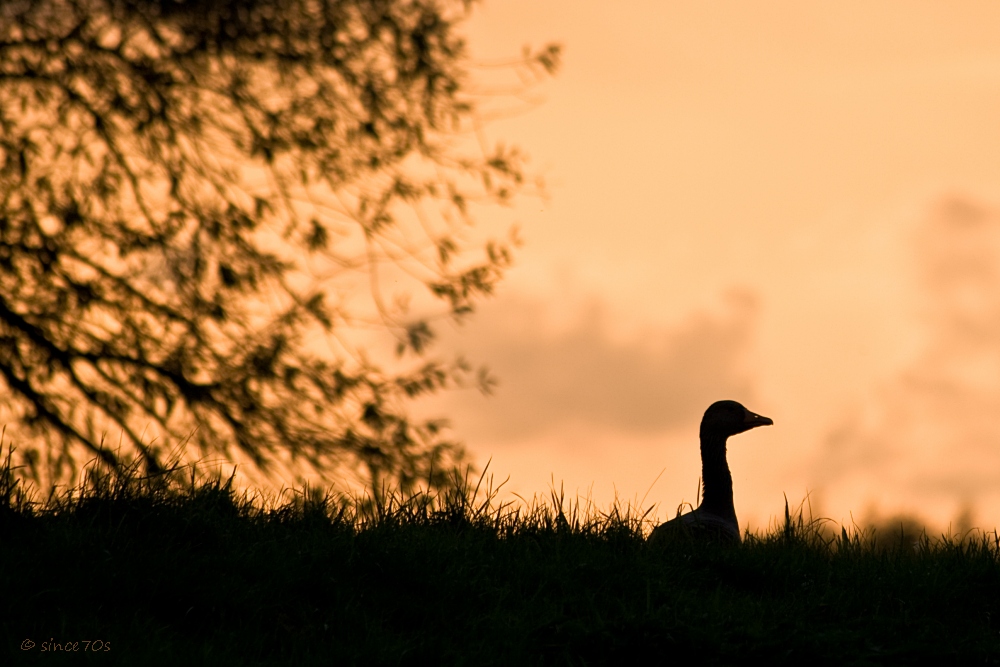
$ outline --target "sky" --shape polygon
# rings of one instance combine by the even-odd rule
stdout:
[[[443,325],[437,350],[487,364],[501,382],[490,398],[469,390],[442,393],[419,404],[421,413],[446,416],[478,465],[486,465],[507,494],[547,496],[552,485],[606,508],[615,497],[672,518],[681,502],[695,503],[700,470],[697,431],[704,408],[717,399],[736,399],[775,423],[731,439],[728,453],[740,526],[761,529],[783,513],[785,496],[793,509],[808,496],[813,513],[846,524],[905,512],[940,530],[959,521],[991,529],[1000,523],[1000,45],[1000,5],[988,2],[801,2],[709,3],[486,0],[463,27],[473,59],[488,63],[555,40],[565,47],[559,75],[535,90],[538,104],[486,126],[489,139],[522,147],[547,183],[547,198],[523,197],[512,211],[489,212],[483,225],[518,220],[524,245],[500,290],[464,326]]]

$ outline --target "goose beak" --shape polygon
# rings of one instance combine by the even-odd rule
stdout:
[[[752,412],[747,409],[744,419],[744,424],[747,430],[760,426],[773,425],[773,420],[769,418]]]

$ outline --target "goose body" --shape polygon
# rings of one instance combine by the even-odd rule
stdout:
[[[702,499],[698,509],[661,524],[654,529],[649,539],[650,543],[659,543],[681,537],[700,539],[706,538],[726,542],[740,543],[741,539],[733,499],[732,479],[726,456],[727,438],[756,427],[774,424],[771,419],[752,412],[736,401],[725,400],[714,403],[706,410],[701,423],[700,432],[702,467]]]

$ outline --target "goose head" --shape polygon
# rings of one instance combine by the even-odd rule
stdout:
[[[760,426],[773,425],[772,419],[752,412],[736,401],[730,400],[723,400],[716,402],[709,406],[704,415],[701,423],[700,434],[703,438],[707,437],[713,440],[724,440],[730,436],[738,434]]]

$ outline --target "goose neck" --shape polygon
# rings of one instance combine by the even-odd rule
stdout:
[[[706,511],[721,517],[735,518],[732,479],[726,456],[726,437],[708,433],[701,433],[702,478],[703,494],[700,507]]]

